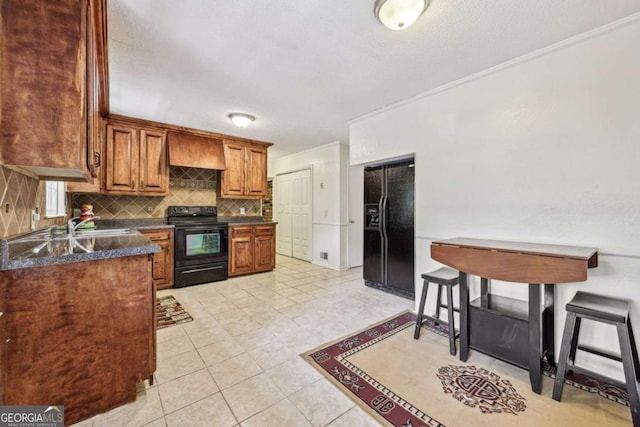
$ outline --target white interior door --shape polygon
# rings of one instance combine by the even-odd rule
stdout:
[[[293,257],[311,262],[312,219],[311,188],[311,171],[307,169],[290,174],[292,175],[293,198],[291,206],[292,216],[292,237],[293,247],[292,249]]]
[[[274,209],[276,220],[278,223],[276,235],[276,252],[283,255],[292,257],[292,213],[291,209],[292,193],[292,180],[290,174],[276,175],[276,192],[274,200]]]
[[[276,236],[276,253],[308,261],[312,261],[312,205],[311,170],[307,169],[300,171],[276,175],[276,195],[274,199],[274,210],[278,224]]]

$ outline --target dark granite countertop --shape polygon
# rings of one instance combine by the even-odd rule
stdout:
[[[39,266],[70,263],[153,253],[161,251],[159,247],[135,230],[158,229],[172,229],[176,227],[166,223],[166,218],[150,218],[148,219],[129,219],[95,220],[97,233],[91,234],[81,234],[71,237],[64,235],[52,235],[45,230],[41,230],[9,239],[0,239],[0,270],[5,270],[27,268]],[[218,222],[227,222],[230,226],[239,225],[277,224],[277,222],[265,221],[262,216],[218,216]]]
[[[262,216],[219,216],[218,219],[219,222],[227,222],[230,226],[239,225],[250,225],[273,224],[277,224],[277,222],[269,221],[265,221]]]
[[[167,224],[166,218],[151,218],[147,219],[124,219],[102,220],[98,220],[95,222],[98,229],[128,228],[138,229],[136,230],[154,229],[175,228],[174,225]]]
[[[109,232],[102,230],[97,233],[79,233],[73,237],[65,234],[50,234],[43,230],[11,239],[0,239],[0,270],[9,270],[27,268],[40,266],[71,263],[154,253],[160,251],[160,247],[152,242],[134,229],[122,229]]]
[[[174,228],[174,225],[170,225],[166,223],[166,218],[151,218],[149,219],[124,219],[102,220],[96,221],[97,228],[100,229],[125,228],[134,228],[140,230],[151,229]],[[271,224],[277,224],[276,222],[270,221],[264,221],[263,216],[217,216],[218,222],[227,223],[232,226],[235,225],[248,225]]]

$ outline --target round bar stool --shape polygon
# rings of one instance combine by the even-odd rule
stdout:
[[[575,363],[576,350],[579,350],[618,361],[622,362],[626,388],[632,414],[632,418],[634,427],[640,427],[639,377],[640,371],[638,356],[629,313],[630,301],[578,291],[573,298],[566,306],[567,316],[562,340],[556,377],[552,396],[554,400],[560,401],[566,372],[570,370],[591,374],[589,370],[577,367]],[[602,350],[578,344],[580,326],[582,318],[614,325],[616,328],[621,351],[621,356],[608,353]]]
[[[447,267],[443,267],[429,273],[421,274],[424,281],[414,335],[414,339],[419,339],[421,327],[426,318],[437,324],[447,324],[449,331],[450,354],[455,356],[456,352],[455,341],[457,336],[454,323],[454,311],[460,311],[453,307],[453,293],[452,288],[459,284],[459,271]],[[424,314],[424,309],[430,282],[438,285],[437,299],[435,316],[429,316]],[[448,315],[448,322],[443,322],[440,318],[440,307],[447,309]],[[442,304],[442,288],[445,285],[447,289],[447,304]]]

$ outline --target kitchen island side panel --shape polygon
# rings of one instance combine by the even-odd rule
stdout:
[[[10,270],[0,272],[0,308],[4,315],[0,318],[1,344],[0,359],[2,375],[0,389],[1,405],[65,405],[65,423],[71,424],[134,400],[136,396],[136,384],[150,376],[154,368],[154,309],[149,255],[137,255],[128,257]]]

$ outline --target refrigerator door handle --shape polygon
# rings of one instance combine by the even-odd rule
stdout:
[[[386,239],[388,238],[387,231],[387,214],[386,216],[387,203],[388,199],[386,195],[382,198],[380,212],[381,229],[383,238]]]
[[[382,197],[381,205],[380,216],[382,240],[383,250],[382,252],[383,274],[382,273],[384,284],[388,284],[388,272],[387,268],[388,264],[388,245],[387,222],[387,205],[388,199],[386,195]]]
[[[378,231],[380,235],[380,277],[382,282],[386,284],[386,261],[385,254],[386,250],[384,230],[384,222],[385,218],[383,212],[383,205],[384,197],[380,197],[378,205],[378,216],[379,220]]]
[[[382,239],[383,237],[384,239],[384,230],[383,232],[384,226],[384,220],[383,207],[384,197],[381,197],[378,204],[378,222],[379,220],[378,229],[379,233]]]

